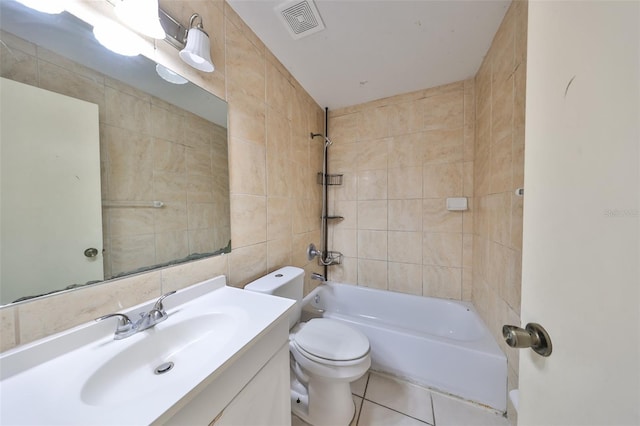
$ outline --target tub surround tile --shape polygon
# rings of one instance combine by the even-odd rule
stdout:
[[[387,146],[390,139],[383,139],[368,141],[363,141],[362,143],[356,144],[357,148],[357,170],[363,171],[366,170],[387,170]]]
[[[462,228],[463,216],[463,212],[456,212],[448,211],[446,207],[446,198],[434,198],[432,199],[426,199],[422,200],[422,216],[423,220],[422,229],[426,232],[459,232]]]
[[[374,275],[363,266],[370,260],[384,260],[362,248],[364,230],[387,233],[387,288],[395,291],[433,296],[432,292],[453,298],[462,298],[463,265],[467,270],[467,286],[472,267],[473,243],[463,244],[462,233],[473,233],[473,212],[450,212],[446,210],[445,198],[456,196],[469,196],[469,205],[473,208],[474,182],[474,156],[476,129],[476,82],[473,78],[442,86],[390,97],[330,112],[329,133],[343,145],[336,144],[330,149],[329,170],[344,174],[344,186],[330,189],[329,197],[337,207],[342,200],[358,200],[356,218],[347,223],[330,223],[330,229],[339,229],[345,226],[358,231],[357,257],[344,259],[351,265],[330,268],[330,278],[343,281],[348,276],[360,285],[382,287],[381,279],[377,284],[366,283],[365,275]],[[345,234],[334,234],[332,249],[341,250],[340,243]],[[438,281],[427,285],[425,275]],[[490,137],[491,122],[483,130]],[[386,159],[381,151],[386,142]],[[469,299],[471,292],[468,288],[464,293]],[[354,272],[353,262],[359,267]]]
[[[426,164],[423,168],[423,198],[441,198],[461,196],[463,192],[463,168],[462,163],[445,163],[439,164]]]
[[[426,98],[422,102],[422,106],[424,113],[424,128],[428,130],[441,129],[449,129],[462,127],[464,123],[464,109],[463,94],[460,86],[463,82],[460,82],[454,91],[449,92],[436,95]]]
[[[422,284],[423,280],[423,266],[419,264],[414,264],[390,262],[388,264],[388,276],[389,290],[403,293],[419,295],[423,295],[423,288]]]
[[[334,143],[330,148],[331,155],[329,159],[330,163],[330,169],[331,173],[342,173],[348,171],[355,171],[354,165],[356,165],[358,161],[358,144],[354,141],[349,140],[349,142]],[[331,134],[331,140],[334,141],[335,137]]]
[[[423,213],[423,205],[422,200],[416,199],[412,199],[408,200],[388,200],[388,231],[412,231],[417,232],[422,231]]]
[[[343,174],[343,181],[342,185],[336,186],[331,187],[329,191],[330,199],[332,195],[337,200],[357,200],[357,174],[354,172],[342,172],[337,174]],[[337,172],[332,170],[331,174]]]
[[[513,1],[475,78],[476,123],[475,158],[473,166],[473,182],[475,199],[473,206],[473,234],[472,277],[468,279],[466,267],[463,273],[463,291],[468,293],[466,282],[471,281],[471,299],[498,342],[502,342],[499,325],[507,323],[519,323],[522,235],[522,197],[515,199],[514,190],[523,185],[524,165],[524,129],[526,78],[526,43],[527,1]],[[517,368],[512,370],[513,365],[518,365],[518,351],[507,351],[509,359],[509,370],[517,378]],[[468,266],[468,258],[463,263]]]
[[[387,232],[383,231],[361,230],[358,233],[358,257],[362,259],[387,260],[387,248],[388,244],[387,239]]]
[[[423,163],[444,163],[459,162],[463,160],[464,148],[464,129],[462,127],[454,129],[444,129],[428,131],[424,133],[424,140]]]
[[[422,263],[422,233],[415,232],[390,231],[388,234],[388,260],[391,262],[397,262],[421,265]]]
[[[358,259],[358,285],[384,290],[388,290],[387,275],[387,269],[388,265],[386,261],[378,260]]]
[[[463,233],[437,233],[423,232],[423,265],[429,265],[455,267],[462,267]]]
[[[344,257],[342,263],[343,264],[332,266],[330,270],[330,279],[343,283],[349,283],[355,286],[358,282],[358,261],[357,257]]]
[[[391,135],[394,136],[420,131],[423,127],[423,114],[422,105],[419,101],[413,100],[413,101],[397,103],[389,107],[389,122]]]
[[[387,174],[386,170],[365,170],[357,173],[357,186],[358,200],[387,200],[387,188],[388,184],[387,179]]]
[[[385,106],[374,108],[366,114],[359,114],[359,139],[360,141],[384,138],[389,137],[389,108]]]
[[[357,213],[358,229],[385,230],[387,229],[387,217],[388,204],[387,200],[374,200],[370,201],[358,201],[357,208]]]
[[[388,170],[388,199],[418,199],[422,198],[422,166],[418,167],[394,168]]]
[[[455,268],[425,265],[423,268],[423,287],[422,291],[423,295],[457,300],[462,300],[462,268]]]
[[[424,141],[424,134],[422,133],[416,133],[393,137],[388,144],[388,168],[400,168],[422,166],[425,148]]]

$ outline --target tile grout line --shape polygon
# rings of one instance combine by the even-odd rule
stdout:
[[[364,403],[365,398],[368,385],[371,376],[369,371],[368,373],[367,371],[367,377],[362,397],[362,401],[360,405],[360,408],[356,411],[358,411],[355,416],[355,426],[357,426],[359,422],[360,418],[360,417]]]
[[[431,408],[433,420],[433,426],[437,426],[437,422],[435,413],[435,409],[433,399],[433,393],[431,392],[429,392],[430,398]]]
[[[429,394],[429,398],[431,407],[431,411],[433,420],[433,425],[428,422],[412,416],[395,409],[391,408],[372,400],[366,398],[366,393],[371,376],[373,372],[370,371],[367,378],[367,382],[365,386],[365,390],[363,393],[363,403],[360,410],[361,412],[365,400],[377,405],[398,413],[423,423],[427,424],[431,426],[435,426],[435,416],[433,400],[433,393],[431,390],[424,388],[423,389],[427,390]],[[384,376],[384,374],[380,376]]]
[[[384,405],[379,403],[372,400],[367,399],[363,397],[363,404],[364,406],[364,401],[370,402],[381,407],[385,408],[389,410],[397,413],[420,422],[431,426],[435,426],[430,423],[418,418],[402,412],[398,410]],[[435,415],[434,417],[434,424],[435,422]],[[362,411],[362,407],[361,405],[361,409]]]

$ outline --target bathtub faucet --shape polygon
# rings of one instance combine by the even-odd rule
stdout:
[[[323,281],[324,282],[326,281],[326,277],[318,273],[315,273],[315,272],[311,274],[311,278],[315,280]]]

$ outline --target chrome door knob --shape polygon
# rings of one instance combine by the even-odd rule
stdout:
[[[534,323],[530,323],[525,326],[525,329],[511,325],[504,325],[502,329],[502,334],[508,346],[515,348],[530,348],[540,355],[546,357],[550,356],[552,352],[552,345],[551,340],[547,332],[541,325]]]
[[[88,248],[84,251],[84,255],[89,258],[92,258],[97,256],[98,254],[98,250],[95,248]]]

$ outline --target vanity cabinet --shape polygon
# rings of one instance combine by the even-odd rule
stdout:
[[[289,425],[291,420],[290,403],[288,328],[289,324],[286,314],[273,323],[262,333],[230,359],[227,365],[196,387],[181,401],[172,407],[152,424],[156,425],[205,425],[226,426]]]
[[[210,425],[221,426],[256,425],[272,425],[276,426],[289,425],[291,420],[289,366],[289,352],[288,345],[284,345],[274,356],[226,407]]]

